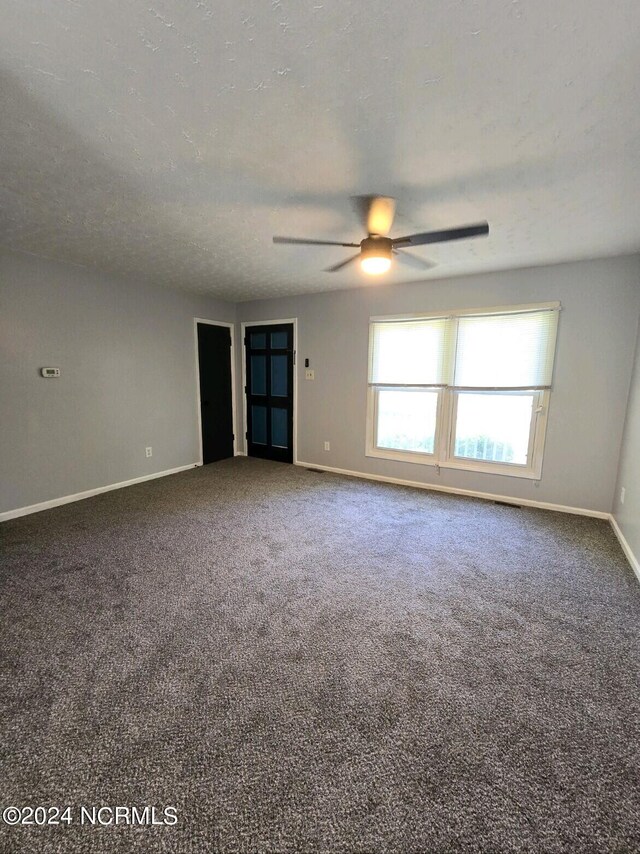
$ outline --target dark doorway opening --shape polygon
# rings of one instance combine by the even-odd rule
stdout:
[[[232,348],[231,329],[227,326],[198,322],[197,326],[201,428],[203,465],[234,456],[234,445],[231,360]]]

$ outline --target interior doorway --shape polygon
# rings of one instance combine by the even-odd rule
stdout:
[[[196,359],[198,379],[198,409],[201,449],[201,461],[204,465],[235,455],[234,416],[235,418],[233,366],[234,360],[233,324],[196,319]]]
[[[247,455],[283,462],[292,463],[294,456],[294,368],[295,360],[294,337],[294,324],[291,320],[265,323],[243,324],[245,356],[244,362],[245,378],[245,402]]]

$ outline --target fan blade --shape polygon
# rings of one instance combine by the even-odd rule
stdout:
[[[390,197],[368,195],[370,196],[357,196],[352,198],[355,207],[368,234],[375,234],[381,236],[387,236],[392,226],[395,213],[396,201]]]
[[[340,270],[360,258],[360,252],[344,261],[325,269],[324,272],[336,272]]]
[[[428,259],[424,259],[407,251],[404,249],[394,249],[393,252],[399,261],[412,267],[424,270],[433,268],[437,265]]]
[[[276,244],[293,244],[316,245],[326,245],[359,248],[360,244],[358,243],[348,243],[329,241],[309,239],[282,237],[274,236],[272,241]]]
[[[420,233],[399,238],[394,238],[392,242],[394,246],[402,244],[406,244],[412,246],[443,242],[486,235],[489,233],[489,224],[485,222],[467,226],[450,229]]]

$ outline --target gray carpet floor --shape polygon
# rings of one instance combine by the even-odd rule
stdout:
[[[72,805],[73,825],[9,827],[0,823],[1,852],[640,852],[640,641],[640,588],[606,522],[322,474],[240,457],[2,524],[2,748],[1,805]],[[79,806],[176,806],[176,826],[80,826]]]

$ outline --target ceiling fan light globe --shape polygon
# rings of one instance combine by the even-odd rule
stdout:
[[[369,255],[361,258],[361,267],[366,274],[373,275],[379,275],[388,271],[391,266],[391,259],[384,256],[375,256]]]

